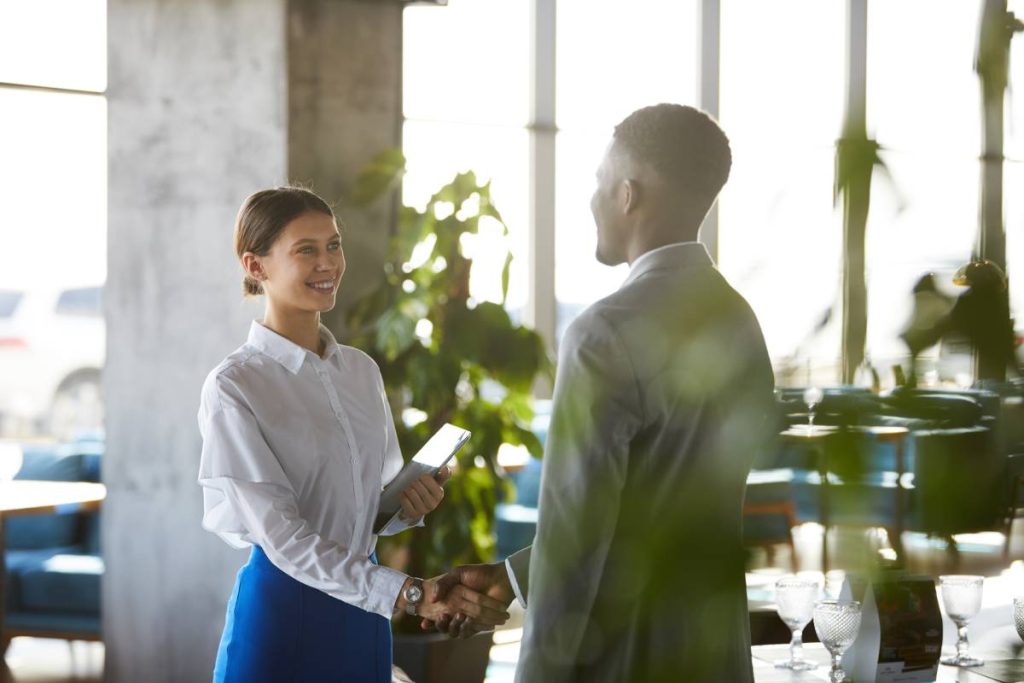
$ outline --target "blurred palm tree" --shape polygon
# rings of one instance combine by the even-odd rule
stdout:
[[[842,383],[852,384],[857,368],[864,362],[867,330],[867,292],[865,272],[865,244],[872,175],[876,166],[888,171],[879,155],[879,144],[868,136],[866,122],[866,58],[867,0],[851,0],[848,15],[848,38],[847,45],[848,73],[846,107],[841,138],[837,142],[835,162],[834,202],[842,201],[843,210],[842,333]]]

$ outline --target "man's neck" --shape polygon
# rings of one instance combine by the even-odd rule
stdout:
[[[639,258],[645,254],[654,250],[671,245],[697,241],[697,231],[674,230],[670,232],[662,232],[650,235],[647,239],[639,239],[630,244],[627,254],[627,259],[630,266]]]

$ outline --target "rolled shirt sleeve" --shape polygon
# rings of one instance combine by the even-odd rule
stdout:
[[[372,563],[367,555],[353,551],[316,533],[307,522],[300,518],[291,494],[272,485],[224,479],[218,485],[246,527],[253,530],[246,535],[262,548],[274,565],[298,581],[366,611],[390,618],[406,575],[395,570]]]
[[[203,441],[199,478],[204,496],[203,527],[217,534],[235,548],[257,543],[275,565],[294,579],[362,609],[390,618],[406,574],[374,564],[364,550],[347,547],[318,533],[300,513],[295,492],[279,461],[267,443],[253,414],[214,378],[204,388],[199,420]]]

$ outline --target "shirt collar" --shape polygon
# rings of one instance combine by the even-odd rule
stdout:
[[[261,322],[254,320],[251,324],[247,342],[259,351],[278,362],[292,373],[297,374],[308,355],[317,355],[264,326]],[[320,338],[324,341],[325,347],[324,360],[328,359],[338,352],[339,346],[332,334],[322,323],[319,328]]]
[[[657,269],[693,266],[710,266],[714,264],[704,244],[700,242],[692,241],[668,244],[651,250],[641,255],[631,264],[629,274],[622,286],[632,283],[646,273]]]

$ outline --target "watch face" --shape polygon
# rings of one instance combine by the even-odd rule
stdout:
[[[421,601],[423,596],[423,592],[421,588],[416,585],[411,585],[406,591],[406,597],[407,601],[413,603],[417,603]]]

